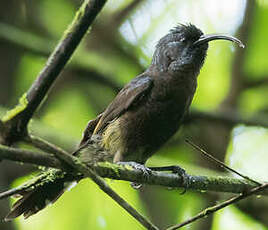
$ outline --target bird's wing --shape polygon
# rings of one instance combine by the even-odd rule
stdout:
[[[100,120],[103,114],[103,113],[99,114],[94,120],[90,120],[87,125],[86,129],[84,130],[82,140],[80,142],[79,147],[74,153],[73,151],[73,155],[75,155],[79,152],[80,148],[83,148],[87,143],[87,142],[91,137],[96,127],[96,126]]]
[[[153,80],[150,76],[142,75],[135,78],[122,89],[115,98],[105,110],[94,131],[94,134],[97,133],[105,128],[107,124],[124,113],[131,108],[137,105],[142,102],[144,97],[150,92],[153,86]]]

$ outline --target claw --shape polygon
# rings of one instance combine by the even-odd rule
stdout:
[[[177,165],[173,166],[169,166],[159,167],[150,167],[151,170],[158,171],[171,171],[173,173],[177,174],[182,177],[182,185],[184,188],[182,192],[180,193],[181,195],[185,194],[190,184],[190,177],[186,172],[184,169]]]
[[[135,169],[142,171],[143,176],[147,179],[151,174],[152,170],[151,169],[146,167],[142,164],[137,163],[132,161],[128,162],[117,162],[117,164],[125,166],[130,166]],[[132,182],[131,185],[134,189],[140,189],[142,186],[143,185],[138,183]]]
[[[130,166],[135,169],[142,171],[143,175],[145,176],[149,176],[150,175],[152,171],[151,169],[146,167],[142,164],[137,163],[132,161],[128,162],[117,162],[117,164],[125,166],[124,165]]]
[[[180,193],[181,195],[185,194],[188,188],[190,183],[189,182],[190,177],[186,172],[184,169],[179,166],[173,166],[172,171],[172,172],[177,174],[181,176],[183,181],[182,180],[182,184],[184,188],[182,192]]]
[[[143,186],[144,185],[139,183],[133,182],[131,182],[131,187],[134,189],[138,190],[142,188]]]

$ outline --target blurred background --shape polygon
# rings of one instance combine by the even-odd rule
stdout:
[[[227,33],[238,37],[247,46],[243,50],[229,42],[219,41],[210,43],[207,59],[199,77],[197,90],[191,110],[206,113],[200,118],[192,117],[176,135],[154,156],[149,160],[148,164],[158,166],[178,164],[192,174],[199,175],[227,175],[214,164],[205,159],[183,141],[188,138],[228,165],[257,180],[268,180],[268,130],[261,126],[247,126],[243,124],[232,124],[223,119],[211,119],[209,114],[217,112],[231,117],[240,116],[262,122],[268,120],[268,45],[268,0],[228,0],[222,1],[204,0],[108,0],[103,10],[59,78],[35,116],[29,127],[32,132],[70,151],[75,148],[88,121],[92,119],[106,107],[122,86],[145,69],[150,63],[156,42],[178,23],[193,23],[205,33]],[[0,2],[0,116],[17,103],[19,97],[26,92],[44,65],[49,54],[68,26],[82,2],[81,0],[10,0]],[[0,223],[0,230],[95,229],[144,229],[112,200],[99,190],[96,185],[87,179],[65,194],[53,205],[27,220],[20,219],[10,223]],[[170,225],[183,221],[205,208],[227,198],[229,194],[194,192],[189,191],[184,195],[179,195],[180,191],[154,186],[145,186],[139,191],[133,190],[128,182],[108,181],[115,190],[162,229]],[[257,197],[250,198],[186,227],[190,229],[201,229],[224,230],[237,229],[268,229],[268,197]],[[30,178],[37,168],[4,161],[0,163],[0,192],[19,184]],[[9,210],[10,201],[0,201],[0,218],[2,219]]]

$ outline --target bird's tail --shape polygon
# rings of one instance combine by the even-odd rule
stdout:
[[[13,205],[9,214],[5,217],[5,221],[11,220],[23,214],[25,219],[45,208],[48,204],[53,203],[59,198],[70,185],[74,179],[72,175],[68,174],[56,169],[51,169],[37,176],[31,181],[28,182],[20,187],[1,193],[0,194],[0,199],[7,197],[14,196],[18,196],[20,197]]]

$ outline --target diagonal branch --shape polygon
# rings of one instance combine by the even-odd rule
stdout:
[[[85,0],[81,7],[77,12],[75,17],[72,23],[47,61],[46,65],[28,91],[20,100],[19,105],[2,118],[5,126],[5,132],[1,132],[2,143],[11,144],[16,141],[20,140],[24,136],[28,134],[26,129],[29,121],[51,87],[61,71],[70,58],[76,48],[87,31],[89,27],[106,2],[106,0]],[[150,223],[147,219],[140,214],[122,198],[107,185],[105,181],[101,178],[89,167],[87,167],[76,158],[62,151],[55,151],[54,154],[66,164],[71,166],[77,171],[90,178],[107,194],[144,226],[148,229],[156,230],[157,228]]]
[[[261,185],[251,189],[251,190],[245,192],[235,196],[221,203],[214,206],[208,208],[204,210],[195,216],[186,221],[182,223],[168,228],[167,230],[173,230],[178,229],[191,223],[207,216],[214,213],[215,212],[228,206],[235,203],[252,195],[258,194],[259,192],[264,190],[268,188],[268,183],[265,183]]]
[[[26,94],[22,98],[19,105],[1,120],[5,123],[6,128],[6,132],[3,134],[6,144],[10,144],[20,139],[25,134],[27,125],[36,110],[45,97],[47,93],[71,56],[97,15],[105,4],[106,0],[85,0],[81,7],[77,12],[75,18],[50,56],[45,66]]]
[[[96,173],[92,167],[85,164],[79,158],[75,157],[56,146],[40,138],[32,136],[28,136],[28,141],[40,148],[43,148],[47,150],[53,151],[53,153],[56,157],[58,159],[66,165],[70,167],[78,173],[82,173],[84,177],[88,177],[94,181],[100,188],[104,192],[109,196],[124,209],[133,217],[138,221],[145,227],[150,230],[158,230],[158,228],[154,225],[142,215],[126,201],[113,190],[100,176]]]

